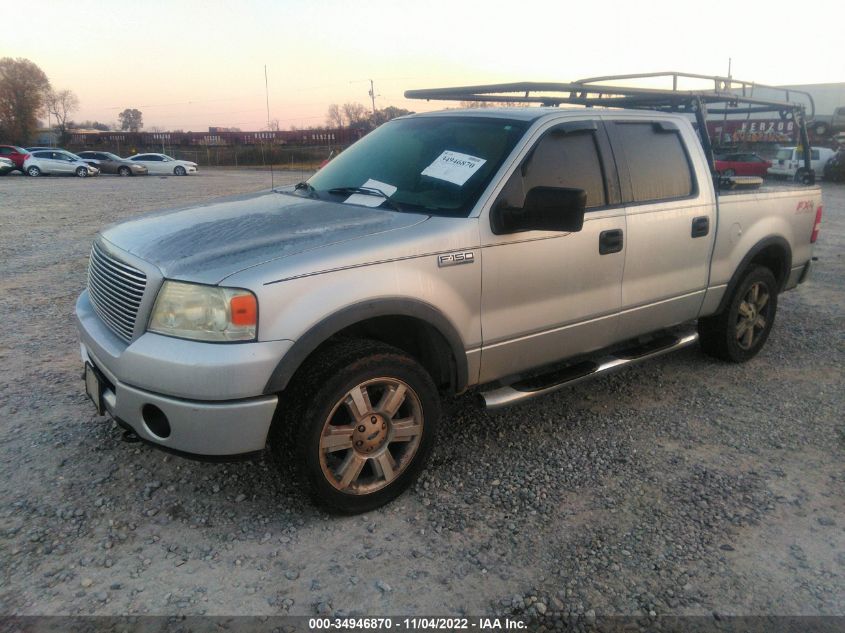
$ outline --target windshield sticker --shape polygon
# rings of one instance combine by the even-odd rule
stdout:
[[[379,207],[386,199],[376,194],[353,193],[343,203],[353,204],[370,207]],[[397,190],[395,186],[372,179],[369,179],[360,187],[368,189],[376,189],[382,192],[388,197],[392,196]]]
[[[462,186],[479,169],[488,161],[484,159],[457,152],[446,150],[420,174]]]

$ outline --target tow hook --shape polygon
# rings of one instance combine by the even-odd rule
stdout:
[[[124,430],[121,438],[123,442],[130,443],[135,443],[141,441],[138,435],[132,431]]]

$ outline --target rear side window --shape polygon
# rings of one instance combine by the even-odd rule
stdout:
[[[587,209],[605,206],[607,202],[604,178],[598,151],[593,133],[557,133],[553,132],[542,138],[532,151],[522,168],[516,172],[506,187],[505,194],[508,204],[515,207],[523,206],[525,194],[532,188],[536,186],[577,188],[584,189],[587,194]]]
[[[695,184],[689,159],[677,130],[666,130],[650,122],[617,122],[615,128],[622,143],[627,166],[630,177],[633,202],[648,202],[688,197],[695,192]]]
[[[47,159],[52,158],[53,153],[51,152],[41,151],[43,152],[36,152],[35,151],[34,156],[38,158],[42,158]]]

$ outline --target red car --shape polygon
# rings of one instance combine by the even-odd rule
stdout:
[[[10,159],[14,163],[17,170],[24,172],[24,162],[31,154],[21,147],[10,145],[0,145],[0,156]]]
[[[724,176],[756,176],[765,178],[768,170],[772,163],[753,153],[737,153],[723,155],[716,158],[715,165],[717,172]]]

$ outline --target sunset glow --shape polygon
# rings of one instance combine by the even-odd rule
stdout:
[[[736,77],[775,85],[845,81],[840,44],[835,36],[813,36],[810,62],[801,54],[795,12],[782,5],[754,1],[745,3],[711,2],[704,7],[678,2],[573,4],[556,1],[494,2],[347,2],[332,0],[273,2],[150,1],[126,4],[90,1],[63,2],[46,0],[33,7],[17,2],[3,9],[4,36],[0,45],[0,56],[26,57],[44,69],[54,87],[74,90],[82,102],[73,119],[114,123],[120,110],[131,106],[143,111],[145,127],[201,131],[212,125],[259,130],[267,125],[263,67],[268,68],[270,115],[283,128],[323,125],[328,104],[357,101],[371,108],[369,78],[374,80],[378,109],[391,105],[418,111],[444,107],[402,98],[405,89],[507,81],[567,81],[594,75],[669,70],[726,75],[729,56]],[[840,13],[837,1],[815,3],[815,15]],[[796,18],[810,21],[809,13]]]

